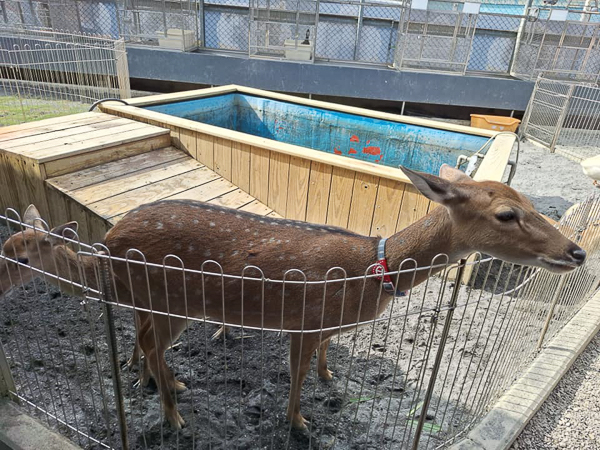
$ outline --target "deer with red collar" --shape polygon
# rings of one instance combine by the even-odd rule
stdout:
[[[473,252],[480,251],[511,262],[542,267],[555,272],[567,272],[583,264],[587,253],[562,235],[537,213],[525,197],[502,183],[490,181],[476,182],[456,169],[443,165],[439,177],[403,169],[416,188],[429,199],[442,205],[417,222],[385,240],[361,235],[340,228],[265,217],[195,201],[162,201],[142,206],[129,213],[106,234],[105,243],[113,257],[126,259],[112,262],[115,280],[132,293],[131,300],[136,307],[182,316],[173,318],[162,314],[139,313],[138,340],[151,376],[157,381],[166,418],[176,429],[185,424],[175,405],[172,392],[186,388],[173,375],[164,358],[165,351],[187,326],[186,317],[202,317],[233,324],[290,331],[290,360],[291,382],[287,416],[295,428],[304,429],[307,423],[300,412],[300,394],[313,354],[318,353],[317,374],[327,381],[333,377],[327,366],[327,349],[331,338],[342,331],[354,328],[357,323],[375,319],[385,310],[395,293],[419,284],[438,269],[416,271],[393,277],[397,284],[391,287],[389,278],[364,277],[365,271],[378,262],[394,272],[406,258],[415,259],[417,267],[427,267],[438,254],[445,254],[453,263]],[[167,255],[175,253],[186,268],[219,273],[220,269],[211,260],[219,262],[226,274],[252,276],[245,280],[188,272],[184,277],[181,271],[136,264],[131,249],[140,250],[147,262],[162,265]],[[307,284],[302,281],[321,281],[358,277],[345,283]],[[6,242],[4,252],[11,258],[21,258]],[[300,269],[307,278],[296,276],[291,269]],[[301,283],[281,285],[283,278]],[[0,281],[5,277],[0,268]],[[342,269],[328,272],[333,267]],[[129,297],[118,299],[127,302]]]

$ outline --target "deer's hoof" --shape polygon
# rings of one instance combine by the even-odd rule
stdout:
[[[288,417],[288,420],[290,420],[292,427],[298,430],[306,430],[308,429],[307,425],[310,423],[299,413],[295,413],[292,417]]]
[[[166,412],[165,413],[167,419],[173,429],[177,430],[181,430],[182,428],[185,424],[185,422],[179,413],[175,408],[170,414]]]
[[[331,381],[333,377],[333,372],[328,369],[323,369],[325,370],[320,370],[318,374],[320,378],[326,381]]]
[[[183,392],[187,390],[187,386],[182,382],[178,380],[174,380],[173,386],[173,390],[178,393],[179,393]]]

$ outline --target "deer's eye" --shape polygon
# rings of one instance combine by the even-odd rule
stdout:
[[[512,221],[516,219],[516,214],[511,210],[505,210],[507,211],[503,211],[496,214],[496,217],[499,221],[506,222]]]

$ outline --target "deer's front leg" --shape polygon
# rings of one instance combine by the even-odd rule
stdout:
[[[287,412],[287,419],[291,422],[293,427],[304,431],[307,427],[307,422],[302,415],[300,411],[300,400],[302,387],[309,369],[312,356],[319,345],[319,336],[305,335],[298,333],[292,333],[290,345],[290,369],[291,381],[289,401]]]
[[[318,376],[324,380],[328,381],[332,380],[332,372],[328,369],[327,362],[327,353],[328,347],[330,343],[330,338],[321,343],[319,348],[317,352],[318,354]]]

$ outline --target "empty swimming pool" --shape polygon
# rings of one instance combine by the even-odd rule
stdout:
[[[473,154],[484,145],[488,137],[354,114],[237,92],[222,95],[144,106],[149,110],[260,137],[334,154],[363,160],[392,167],[406,166],[410,168],[435,174],[443,163],[454,166],[460,154]]]

